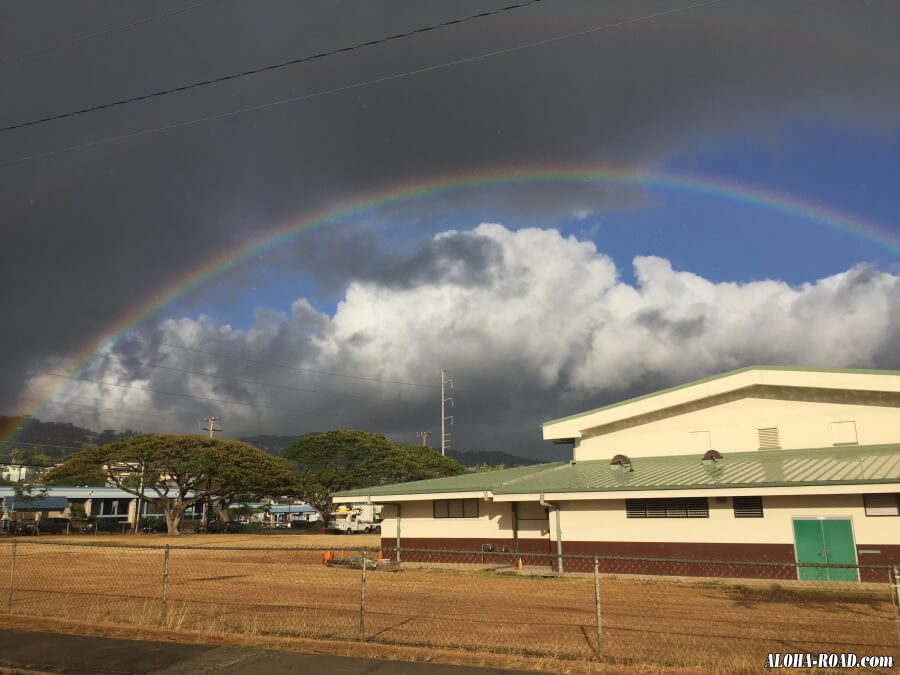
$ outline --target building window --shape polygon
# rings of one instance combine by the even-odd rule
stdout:
[[[733,497],[734,518],[762,518],[764,514],[762,501],[762,497],[756,496]]]
[[[858,440],[856,426],[854,421],[831,422],[833,446],[854,445],[858,445]]]
[[[768,428],[758,428],[759,449],[781,449],[779,428],[775,427]]]
[[[433,500],[433,518],[477,518],[479,515],[478,499],[452,499],[448,500]]]
[[[670,499],[626,499],[626,512],[628,518],[709,518],[708,500],[704,498],[672,498]]]
[[[900,515],[900,494],[865,494],[864,498],[865,512],[867,516],[896,516]]]

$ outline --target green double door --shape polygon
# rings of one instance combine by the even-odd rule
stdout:
[[[813,563],[837,565],[856,565],[856,555],[850,519],[795,519],[793,522],[795,545],[800,580],[858,581],[858,572],[856,568],[810,567],[801,563]]]

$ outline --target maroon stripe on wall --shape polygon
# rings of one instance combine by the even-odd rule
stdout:
[[[609,573],[734,578],[764,578],[790,580],[797,578],[793,544],[694,543],[690,542],[621,542],[563,541],[563,555],[613,556],[621,558],[600,560],[600,572]],[[401,547],[408,548],[462,550],[462,553],[430,553],[404,552],[402,559],[420,562],[481,562],[482,545],[492,544],[496,553],[505,549],[514,554],[514,540],[504,538],[402,538]],[[857,547],[859,565],[900,565],[900,545],[859,545]],[[526,555],[537,553],[556,553],[555,543],[545,540],[519,539],[519,550],[525,565],[556,567],[556,557]],[[571,572],[590,572],[594,567],[591,559],[566,558],[564,562],[565,570]],[[861,581],[886,581],[887,570],[860,568]],[[382,548],[393,551],[397,542],[395,538],[382,538]],[[489,556],[484,560],[504,564],[506,560],[504,556]],[[879,554],[861,554],[858,550],[878,550]],[[638,561],[626,558],[647,558]],[[509,561],[514,562],[515,556],[511,555]],[[698,560],[715,562],[690,562]]]

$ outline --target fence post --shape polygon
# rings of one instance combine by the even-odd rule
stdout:
[[[599,659],[602,653],[602,634],[601,611],[600,589],[599,576],[599,564],[598,557],[594,555],[593,562],[594,585],[595,597],[596,623],[597,641],[597,653]]]
[[[162,581],[162,593],[161,602],[160,625],[164,627],[167,619],[168,578],[169,574],[169,559],[170,549],[167,543],[164,548],[163,574]]]
[[[8,588],[7,611],[8,615],[12,613],[13,605],[14,580],[16,560],[17,541],[13,541],[11,551],[10,571]]]
[[[367,552],[367,548],[364,548],[362,562],[360,593],[360,605],[359,628],[359,638],[361,641],[365,641],[365,614],[366,592],[366,571],[368,559]]]
[[[897,643],[900,647],[900,566],[896,566],[892,567],[893,577],[891,581],[891,590],[892,600],[894,604],[895,612],[894,620],[897,634]]]

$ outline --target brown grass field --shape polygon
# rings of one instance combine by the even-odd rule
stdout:
[[[125,630],[128,626],[191,636],[195,639],[284,641],[354,644],[370,651],[428,649],[435,653],[478,654],[522,667],[548,668],[560,672],[601,672],[590,668],[605,666],[643,673],[669,668],[745,672],[761,670],[767,652],[848,652],[900,657],[889,585],[693,579],[604,575],[600,578],[602,642],[598,650],[594,581],[591,575],[558,577],[504,573],[480,568],[475,555],[470,565],[407,565],[400,571],[366,570],[364,617],[360,611],[362,570],[320,565],[320,552],[344,546],[378,546],[378,536],[294,535],[195,535],[172,539],[154,535],[21,538],[17,546],[11,616],[22,622],[38,616],[85,627]],[[0,541],[0,602],[6,611],[11,547]],[[163,544],[171,544],[165,589]]]

